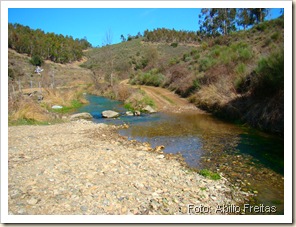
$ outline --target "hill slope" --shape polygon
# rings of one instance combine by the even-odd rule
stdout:
[[[248,123],[253,126],[271,132],[283,134],[283,84],[284,76],[283,65],[284,17],[261,23],[249,30],[237,32],[227,36],[220,36],[216,38],[205,38],[197,45],[187,44],[156,43],[144,42],[141,38],[119,44],[93,49],[87,53],[88,59],[82,66],[91,69],[94,73],[95,77],[99,78],[96,82],[104,80],[112,84],[119,80],[129,78],[131,84],[135,84],[165,87],[188,99],[197,106],[218,116],[231,120],[237,120]]]

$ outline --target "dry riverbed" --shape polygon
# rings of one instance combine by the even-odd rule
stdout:
[[[124,126],[113,126],[102,124],[96,124],[83,120],[48,126],[19,126],[9,127],[9,145],[8,149],[9,165],[8,175],[9,179],[9,214],[39,215],[80,214],[90,214],[94,215],[107,214],[187,214],[189,203],[198,208],[206,207],[211,209],[211,214],[221,214],[215,212],[218,206],[237,205],[244,202],[248,199],[244,193],[232,188],[229,182],[224,178],[217,181],[207,179],[184,166],[176,157],[158,152],[153,151],[148,145],[134,141],[129,141],[117,133],[117,129]],[[206,215],[208,210],[204,210]]]

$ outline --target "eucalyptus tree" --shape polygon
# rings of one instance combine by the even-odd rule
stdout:
[[[236,30],[235,22],[236,14],[236,9],[234,8],[203,8],[199,17],[200,32],[205,35],[210,36],[227,35],[232,32]]]

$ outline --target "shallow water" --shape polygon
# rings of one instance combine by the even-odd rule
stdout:
[[[102,119],[101,112],[108,109],[123,113],[126,111],[121,102],[110,100],[102,97],[87,95],[90,104],[79,109],[78,112],[88,112],[92,114],[95,122],[103,122],[113,124],[121,124],[125,123],[130,125],[129,129],[120,130],[120,134],[126,136],[130,139],[135,139],[142,142],[149,142],[153,148],[160,145],[165,145],[164,152],[171,153],[181,153],[188,165],[195,168],[200,169],[206,168],[216,172],[220,172],[236,186],[247,192],[253,192],[257,195],[252,204],[262,204],[266,206],[276,206],[277,211],[276,214],[284,214],[284,209],[283,204],[284,200],[283,185],[284,181],[283,177],[284,171],[284,147],[283,139],[254,130],[230,123],[224,122],[206,114],[200,114],[192,112],[179,114],[167,113],[160,113],[136,117],[132,116],[122,116],[117,119]]]

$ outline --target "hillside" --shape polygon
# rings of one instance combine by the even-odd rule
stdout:
[[[284,54],[283,48],[284,18],[283,17],[261,23],[248,30],[235,32],[228,35],[213,37],[200,37],[192,43],[165,41],[165,38],[157,37],[161,42],[149,42],[146,36],[136,38],[114,45],[109,45],[99,48],[91,48],[84,52],[83,60],[65,64],[54,63],[46,60],[42,66],[44,70],[41,76],[34,73],[35,66],[30,63],[31,57],[25,54],[20,54],[13,50],[9,49],[9,94],[15,90],[33,87],[39,87],[39,82],[42,88],[63,87],[83,87],[89,92],[124,101],[126,105],[135,109],[147,104],[154,105],[153,101],[157,96],[166,97],[165,93],[161,94],[155,93],[148,95],[142,91],[125,85],[119,82],[128,79],[130,84],[162,87],[168,89],[185,98],[199,108],[231,121],[238,121],[266,131],[283,135],[283,115],[284,105],[283,86],[284,76],[283,72]],[[141,105],[136,106],[131,100],[134,96],[139,97]],[[164,29],[161,34],[166,35]],[[153,36],[153,31],[148,33]],[[149,89],[150,93],[154,89]]]
[[[195,44],[156,42],[145,42],[145,37],[132,40],[113,45],[93,49],[86,53],[89,60],[81,65],[93,71],[96,79],[95,83],[100,84],[104,79],[109,84],[115,83],[123,79],[130,78],[130,83],[154,86],[160,86],[174,91],[181,96],[187,98],[198,107],[226,119],[248,124],[263,130],[283,135],[283,51],[284,17],[261,23],[249,30],[235,32],[231,34],[214,38],[204,38]]]

